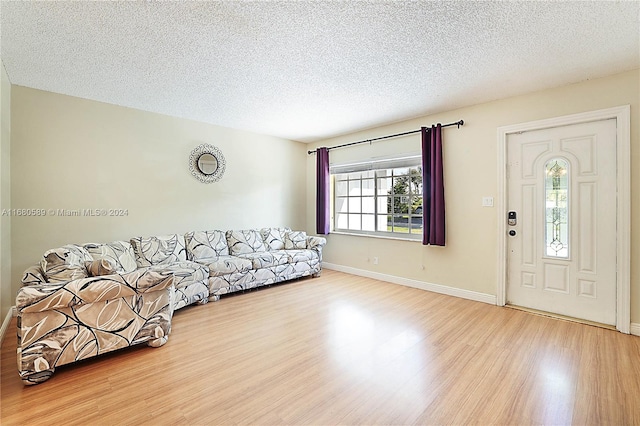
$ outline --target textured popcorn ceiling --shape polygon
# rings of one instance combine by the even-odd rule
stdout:
[[[351,2],[1,2],[1,56],[12,84],[24,86],[307,142],[418,116],[630,70],[640,66],[640,2],[507,2],[425,1],[403,2],[379,1]]]

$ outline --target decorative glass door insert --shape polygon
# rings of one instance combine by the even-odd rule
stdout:
[[[569,181],[568,164],[566,160],[560,158],[550,159],[545,168],[545,255],[549,257],[562,258],[569,258]]]

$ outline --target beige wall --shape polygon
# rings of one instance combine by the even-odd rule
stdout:
[[[423,247],[419,243],[330,234],[324,261],[345,266],[495,295],[497,267],[497,209],[481,207],[482,196],[498,197],[497,127],[627,104],[631,104],[632,322],[640,324],[640,270],[636,261],[640,248],[640,147],[638,128],[640,124],[640,70],[586,82],[428,116],[308,145],[275,138],[11,85],[2,70],[2,185],[0,194],[3,204],[10,190],[12,208],[78,209],[89,208],[128,208],[128,217],[58,217],[2,219],[1,286],[3,318],[12,303],[23,269],[37,261],[45,249],[70,242],[104,241],[196,229],[220,229],[288,225],[315,233],[315,156],[307,156],[305,150],[414,129],[437,122],[445,123],[465,119],[465,127],[445,129],[445,172],[447,205],[447,248]],[[227,159],[227,171],[220,183],[202,185],[189,174],[187,160],[191,149],[204,142],[220,147]],[[415,135],[331,152],[332,163],[419,150],[419,137]],[[11,286],[7,285],[6,264],[12,263]],[[6,249],[8,231],[12,236],[12,251]],[[378,256],[381,263],[373,265],[366,260]],[[8,148],[12,148],[9,181]]]
[[[637,261],[640,251],[640,145],[639,137],[640,117],[640,69],[609,77],[427,116],[366,131],[322,141],[308,147],[328,146],[416,129],[421,126],[439,122],[446,123],[464,119],[466,124],[460,129],[450,128],[444,130],[445,175],[447,212],[447,244],[446,248],[423,246],[419,243],[333,234],[329,235],[324,258],[326,262],[358,269],[495,295],[497,276],[497,228],[498,213],[495,208],[481,207],[481,201],[484,196],[498,197],[497,127],[629,104],[631,108],[631,210],[632,224],[631,247],[631,296],[632,300],[631,321],[640,324],[640,267]],[[331,162],[341,162],[402,152],[415,152],[420,150],[420,140],[418,135],[400,138],[331,151]],[[307,158],[307,232],[315,232],[315,155]],[[379,265],[372,265],[367,259],[379,257]]]
[[[1,117],[0,126],[0,210],[11,209],[10,151],[11,127],[11,85],[3,63],[0,61],[1,84],[0,85],[0,113]],[[10,308],[13,304],[14,295],[11,284],[11,216],[5,214],[0,216],[0,312],[1,314],[0,323],[5,319]]]
[[[287,226],[303,230],[306,216],[305,195],[305,144],[206,124],[17,86],[12,87],[12,105],[11,200],[14,208],[53,209],[129,209],[125,217],[12,217],[12,294],[16,293],[23,270],[38,261],[46,249],[69,243],[126,239],[132,237],[186,232],[191,230],[256,228],[270,226]],[[202,142],[217,146],[226,157],[226,173],[218,183],[201,184],[189,173],[188,162],[190,152]]]

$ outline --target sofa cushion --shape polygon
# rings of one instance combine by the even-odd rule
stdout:
[[[132,238],[130,241],[134,251],[138,267],[145,267],[162,264],[168,264],[180,261],[186,261],[186,253],[183,235],[174,234],[169,235],[149,237],[140,237]]]
[[[230,254],[235,256],[236,255],[250,253],[267,250],[261,235],[257,230],[235,230],[231,231],[226,231],[226,238]]]
[[[229,251],[225,233],[222,231],[214,230],[212,231],[196,231],[185,234],[185,243],[188,259],[194,261],[200,259],[229,255]]]
[[[302,231],[288,231],[285,235],[285,249],[289,250],[292,249],[306,249],[306,241],[307,237],[306,232]]]
[[[289,259],[287,254],[283,251],[265,251],[263,252],[249,253],[237,255],[241,258],[250,260],[252,263],[252,269],[257,269],[280,265],[288,263]]]
[[[318,253],[316,251],[309,249],[295,249],[293,250],[287,250],[286,252],[289,257],[289,263],[304,262],[308,262],[319,259]]]
[[[88,272],[89,276],[94,277],[98,276],[115,274],[119,272],[114,262],[107,258],[90,261],[85,263],[86,268]]]
[[[41,263],[41,268],[48,282],[54,283],[65,282],[88,277],[88,273],[84,263],[93,260],[88,252],[81,246],[70,244],[59,248],[48,250],[43,256]]]
[[[268,250],[281,250],[285,248],[285,233],[292,230],[289,228],[264,228],[260,231]]]
[[[244,259],[236,256],[221,256],[213,258],[201,259],[197,260],[196,262],[205,266],[209,269],[209,276],[212,277],[230,274],[231,273],[246,272],[252,269],[252,261],[248,259]]]
[[[160,264],[154,265],[149,268],[150,270],[165,273],[172,273],[174,276],[174,284],[176,289],[180,289],[197,282],[207,282],[209,274],[207,269],[205,266],[195,262],[187,261],[177,261],[170,264]]]
[[[137,265],[133,248],[129,242],[123,241],[115,241],[108,243],[91,243],[83,244],[83,246],[89,253],[93,260],[106,259],[110,260],[115,266],[116,273],[129,273],[137,269]]]

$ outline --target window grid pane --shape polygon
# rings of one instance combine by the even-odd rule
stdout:
[[[349,225],[348,229],[353,230],[361,230],[361,215],[357,214],[349,214]]]
[[[337,230],[357,231],[374,234],[398,234],[408,236],[419,237],[422,232],[422,171],[420,165],[413,167],[406,167],[391,169],[383,169],[334,175],[334,212],[335,216],[334,227]]]
[[[360,184],[361,186],[361,181],[359,180],[349,180],[349,191],[348,195],[351,196],[357,196],[361,195]]]

